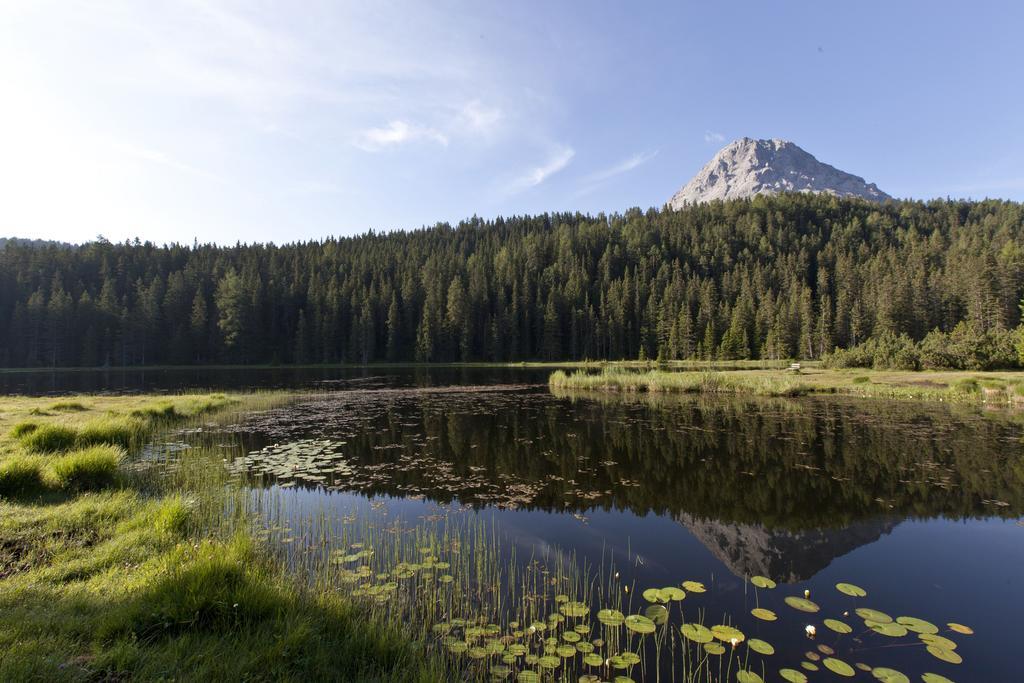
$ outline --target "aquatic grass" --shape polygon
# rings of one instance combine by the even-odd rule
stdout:
[[[811,386],[788,375],[764,375],[747,373],[699,372],[674,372],[655,370],[644,372],[634,372],[613,368],[608,368],[599,373],[580,371],[568,374],[560,370],[554,372],[549,379],[549,385],[552,389],[565,390],[595,390],[656,393],[747,393],[765,396],[801,396],[814,390]]]
[[[79,491],[94,490],[114,485],[117,480],[119,467],[125,456],[124,451],[119,447],[108,443],[71,452],[54,460],[50,466],[59,487],[69,491]]]

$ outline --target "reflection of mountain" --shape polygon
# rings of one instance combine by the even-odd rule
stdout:
[[[685,513],[677,516],[677,521],[686,528],[700,541],[736,576],[766,576],[780,582],[791,583],[809,579],[826,567],[836,558],[877,540],[894,529],[899,521],[891,518],[855,522],[844,528],[834,529],[814,529],[794,532],[777,529],[769,529],[761,525],[741,524],[698,519]]]

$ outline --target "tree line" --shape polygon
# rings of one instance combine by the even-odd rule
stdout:
[[[10,241],[0,251],[0,366],[35,367],[234,363],[328,363],[636,359],[813,359],[885,338],[920,343],[931,334],[956,334],[956,339],[1018,334],[1024,285],[1024,204],[1004,201],[892,201],[882,204],[817,195],[795,194],[704,204],[679,210],[635,209],[613,215],[562,213],[468,221],[420,229],[289,244],[173,245],[97,240],[78,247]]]

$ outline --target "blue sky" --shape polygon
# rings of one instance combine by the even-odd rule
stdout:
[[[661,205],[723,145],[740,136],[788,138],[829,164],[864,177],[895,197],[999,197],[1024,200],[1024,4],[1013,2],[552,2],[425,2],[180,2],[5,0],[0,9],[0,234],[81,242],[102,234],[112,240],[279,242],[425,225],[477,215],[486,217],[559,210],[612,211]]]

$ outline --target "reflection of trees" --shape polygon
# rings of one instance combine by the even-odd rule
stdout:
[[[529,485],[532,499],[526,506],[558,511],[605,507],[787,529],[843,526],[878,515],[959,517],[1020,514],[1024,507],[1024,462],[1019,425],[938,406],[854,400],[677,397],[611,401],[561,400],[538,394],[414,395],[367,403],[333,399],[310,424],[322,437],[345,431],[347,456],[365,465],[381,465],[385,474],[366,488],[379,493],[421,492],[444,502],[456,497],[469,502],[483,489],[490,494],[516,483]]]

